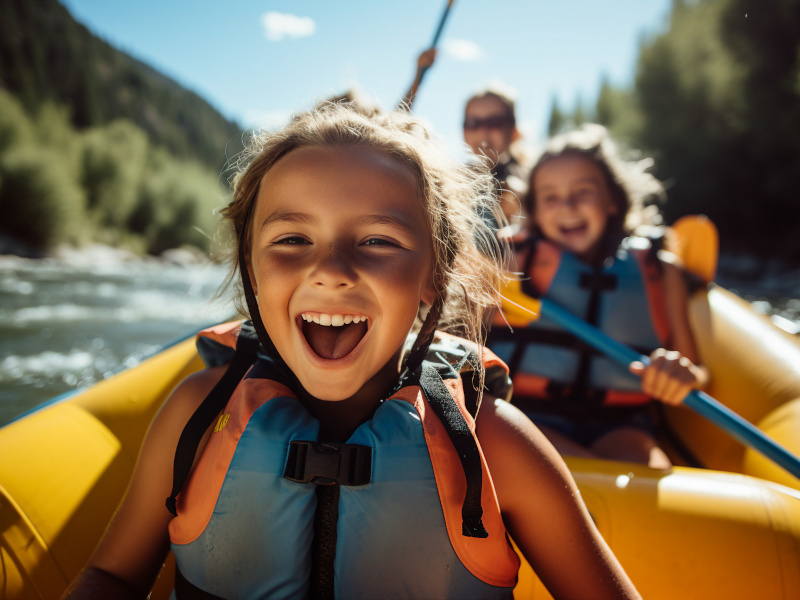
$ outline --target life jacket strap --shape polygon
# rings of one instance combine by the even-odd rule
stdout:
[[[233,358],[225,373],[189,419],[182,432],[177,445],[173,470],[173,486],[170,495],[166,500],[166,507],[172,514],[177,516],[177,497],[188,478],[200,441],[208,428],[227,403],[239,383],[256,360],[259,344],[255,331],[248,322],[244,322],[239,333]]]
[[[443,424],[462,464],[466,478],[467,486],[465,497],[462,507],[462,535],[469,537],[484,538],[489,536],[482,522],[481,494],[482,490],[482,471],[481,456],[474,437],[470,429],[438,371],[430,365],[423,365],[419,380],[420,386],[434,412]]]
[[[335,484],[350,486],[361,486],[371,482],[372,460],[372,448],[367,446],[332,442],[300,441],[296,440],[290,443],[289,450],[283,477],[299,483],[314,483],[320,485],[330,485]]]

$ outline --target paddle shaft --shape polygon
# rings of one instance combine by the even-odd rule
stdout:
[[[722,429],[743,444],[754,449],[767,457],[800,480],[800,460],[783,447],[740,416],[704,392],[692,390],[684,400],[684,404]],[[643,355],[607,335],[597,328],[585,322],[554,302],[545,298],[541,298],[541,312],[554,322],[617,362],[626,366],[635,361],[640,361],[646,365],[650,362],[649,357]]]
[[[454,0],[448,0],[447,4],[441,17],[436,31],[430,47],[432,48],[436,47],[451,9]],[[420,72],[417,88],[419,87],[429,67],[423,67]]]

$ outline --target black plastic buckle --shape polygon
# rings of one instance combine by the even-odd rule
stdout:
[[[351,486],[365,485],[371,482],[372,448],[368,446],[330,442],[292,441],[289,446],[289,451],[283,477],[299,483],[314,483],[320,485],[330,485],[337,484]]]
[[[617,287],[617,276],[613,274],[583,272],[580,275],[580,279],[579,284],[581,288],[603,292],[606,291],[614,291]]]

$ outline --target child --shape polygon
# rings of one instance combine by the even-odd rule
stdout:
[[[646,163],[624,163],[603,126],[590,125],[552,139],[532,170],[525,202],[530,224],[530,236],[517,246],[516,270],[522,273],[524,293],[536,297],[546,296],[617,339],[651,356],[650,366],[635,363],[629,367],[641,380],[580,342],[543,317],[512,333],[497,317],[488,345],[509,365],[514,383],[514,402],[528,414],[562,453],[634,461],[665,469],[671,465],[667,456],[656,444],[647,403],[651,397],[673,405],[680,404],[690,389],[705,386],[709,373],[700,365],[687,317],[687,284],[673,256],[659,250],[654,240],[632,236],[634,229],[656,231],[657,213],[656,205],[644,206],[645,198],[664,194],[661,184],[645,171]]]
[[[637,598],[635,589],[593,525],[563,461],[536,428],[512,405],[475,391],[491,379],[478,357],[481,313],[496,300],[499,266],[477,250],[477,238],[490,235],[478,216],[481,205],[492,201],[491,176],[458,165],[434,144],[423,127],[405,112],[369,117],[341,105],[332,105],[297,117],[279,133],[254,137],[251,160],[235,180],[234,199],[224,212],[236,235],[238,263],[254,328],[264,350],[244,377],[234,369],[255,338],[246,325],[203,333],[237,349],[231,367],[213,366],[184,379],[166,402],[148,433],[128,492],[92,559],[65,597],[145,598],[171,546],[177,561],[176,594],[181,597],[294,598],[359,597],[511,598],[519,563],[505,536],[508,531],[555,597]],[[179,461],[192,434],[200,440],[193,469],[184,486]],[[198,431],[193,415],[206,412],[206,396],[225,400]],[[447,326],[464,333],[471,342],[436,331]],[[485,352],[490,374],[503,366]]]

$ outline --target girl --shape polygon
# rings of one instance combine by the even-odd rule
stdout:
[[[211,366],[182,381],[165,404],[148,433],[129,490],[94,555],[65,598],[145,598],[170,548],[177,557],[176,598],[376,598],[511,598],[519,562],[506,537],[508,531],[555,597],[637,598],[635,589],[595,528],[560,457],[529,420],[510,404],[476,392],[503,365],[487,353],[478,360],[481,315],[497,298],[498,264],[478,251],[477,241],[491,235],[477,215],[492,198],[491,174],[468,169],[445,157],[420,124],[403,112],[369,118],[345,106],[331,105],[297,117],[280,133],[254,137],[251,160],[235,179],[234,199],[224,212],[236,235],[238,264],[255,333],[243,326],[206,332],[202,336],[236,348],[231,367]],[[263,349],[245,377],[236,372],[256,335]],[[437,332],[447,326],[466,335],[469,341]],[[209,399],[223,400],[222,410],[207,409]],[[193,470],[184,485],[181,463]],[[209,426],[195,426],[210,411]]]
[[[677,406],[691,389],[706,385],[708,371],[698,364],[697,353],[688,322],[686,281],[673,256],[659,250],[655,240],[632,236],[632,231],[659,231],[656,205],[644,206],[645,198],[664,195],[662,185],[645,170],[648,164],[623,162],[603,126],[590,125],[552,139],[532,170],[525,202],[530,224],[527,237],[517,245],[516,268],[522,273],[524,293],[536,297],[546,296],[616,338],[651,356],[649,367],[636,362],[629,367],[642,381],[593,351],[543,317],[526,328],[513,332],[497,317],[488,345],[510,365],[514,383],[514,402],[528,414],[563,454],[635,461],[666,469],[671,463],[653,438],[653,424],[646,404],[651,397]]]

